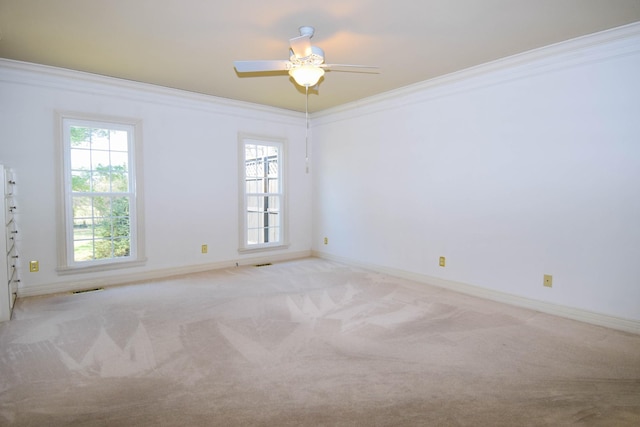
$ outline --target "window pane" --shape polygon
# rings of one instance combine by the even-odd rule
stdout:
[[[111,192],[129,192],[129,174],[118,169],[120,167],[115,167],[111,174]]]
[[[248,178],[256,177],[257,176],[256,163],[254,162],[247,162],[245,166],[245,176]]]
[[[272,196],[268,197],[269,208],[269,212],[278,212],[280,209],[280,197],[278,196]]]
[[[269,177],[277,177],[278,175],[278,167],[277,160],[271,159],[268,163],[268,173]]]
[[[107,217],[111,216],[111,197],[101,197],[93,197],[93,217]]]
[[[113,258],[113,250],[112,243],[110,239],[96,239],[94,245],[95,248],[94,253],[94,258],[98,259]]]
[[[109,143],[109,129],[91,129],[91,148],[94,150],[110,150]]]
[[[269,229],[279,229],[279,219],[277,215],[271,215],[270,213],[269,218]],[[274,238],[271,238],[270,241],[275,241]]]
[[[252,226],[257,228],[261,228],[264,227],[264,215],[263,211],[258,213],[251,213],[253,225]]]
[[[260,220],[262,216],[262,213],[251,212],[247,212],[247,227],[250,228],[256,228],[260,226]]]
[[[247,144],[245,147],[245,160],[249,161],[250,160],[255,159],[257,156],[256,151],[256,147],[255,145]]]
[[[70,126],[70,146],[74,148],[89,148],[90,146],[91,134],[90,129],[84,127],[76,126]]]
[[[98,170],[94,170],[92,173],[92,192],[111,192],[110,179],[110,173],[108,167],[99,167]]]
[[[90,186],[90,180],[91,174],[87,171],[72,171],[72,192],[89,192],[91,187]]]
[[[74,261],[78,262],[81,261],[86,261],[94,259],[93,252],[93,240],[80,240],[73,242],[74,254]]]
[[[260,243],[260,232],[263,230],[253,229],[249,229],[247,233],[248,237],[247,240],[247,244],[256,244]]]
[[[279,240],[279,231],[280,233],[279,227],[273,227],[269,228],[269,242],[278,242]]]
[[[112,202],[113,216],[129,216],[130,208],[130,202],[128,197],[114,197]]]
[[[91,170],[91,151],[84,149],[70,149],[71,170]]]
[[[107,168],[110,164],[110,155],[109,151],[95,150],[91,150],[91,159],[92,169],[101,169]]]
[[[126,238],[113,239],[113,253],[115,257],[124,257],[130,255],[130,239]]]
[[[129,217],[130,210],[129,203],[130,203],[128,198],[115,198],[112,205],[113,225],[113,232],[114,236],[130,236],[131,233],[130,228],[130,215]]]
[[[113,168],[120,167],[120,172],[124,172],[128,171],[128,164],[129,160],[127,152],[111,152],[111,161],[110,163]]]
[[[111,130],[110,139],[110,147],[111,151],[124,151],[124,152],[128,151],[128,132],[120,130]]]
[[[111,218],[100,219],[95,221],[95,233],[97,237],[112,238],[112,222]]]
[[[78,219],[74,220],[73,235],[74,241],[85,240],[93,240],[93,221],[89,218],[84,218],[82,219]]]
[[[269,179],[268,188],[268,192],[271,193],[277,193],[280,191],[279,188],[279,180],[275,179]]]
[[[265,156],[270,157],[277,156],[278,152],[278,147],[271,145],[265,147]]]
[[[92,206],[92,202],[91,197],[73,197],[72,201],[73,207],[72,205],[73,213],[73,218],[92,217],[93,215]]]
[[[263,192],[263,180],[261,179],[248,179],[246,182],[246,192],[249,193],[256,193]]]
[[[114,237],[130,237],[130,232],[129,217],[115,217],[113,220],[113,233]]]
[[[257,211],[258,209],[258,198],[256,197],[247,197],[247,210],[250,211]]]

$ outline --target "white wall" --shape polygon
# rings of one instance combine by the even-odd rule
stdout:
[[[314,206],[313,249],[321,255],[434,279],[460,283],[536,300],[627,319],[640,320],[640,26],[636,25],[518,56],[313,116]],[[543,274],[553,274],[553,289],[542,287]],[[438,256],[446,256],[446,268],[438,267]]]
[[[0,162],[15,169],[18,183],[20,268],[22,279],[19,294],[28,295],[138,278],[151,277],[159,272],[167,274],[249,262],[251,257],[292,257],[308,254],[311,246],[311,177],[305,173],[304,114],[263,107],[56,69],[6,61],[0,61]],[[146,249],[148,261],[144,267],[99,273],[61,276],[57,275],[56,210],[56,170],[58,163],[56,148],[56,110],[142,119]],[[282,138],[288,141],[289,167],[289,210],[290,246],[287,250],[249,255],[238,255],[238,181],[237,150],[239,132]],[[28,260],[40,261],[40,273],[28,273]],[[209,254],[201,254],[201,244],[208,244]]]

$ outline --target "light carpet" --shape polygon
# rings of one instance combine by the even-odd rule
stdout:
[[[86,426],[340,426],[556,426],[561,425],[640,426],[640,336],[497,303],[321,259],[310,258],[260,267],[232,268],[85,293],[19,299],[11,322],[0,324],[0,425],[37,426],[81,425]]]

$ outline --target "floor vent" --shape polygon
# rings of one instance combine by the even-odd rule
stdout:
[[[256,264],[255,267],[261,267],[273,265],[270,263],[264,263],[262,264]]]
[[[74,291],[71,293],[75,294],[79,294],[92,292],[101,291],[105,289],[103,288],[92,288],[94,289],[89,289]]]

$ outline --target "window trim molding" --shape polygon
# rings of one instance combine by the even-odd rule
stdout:
[[[289,191],[288,187],[288,139],[241,132],[238,135],[238,158],[237,162],[238,168],[238,219],[239,223],[238,234],[238,253],[243,254],[286,249],[290,247],[288,227],[289,222],[288,195]],[[267,144],[272,143],[279,144],[281,148],[279,155],[282,191],[281,210],[282,217],[281,221],[281,241],[274,243],[258,244],[249,246],[246,242],[246,217],[245,213],[246,209],[245,202],[245,143],[248,141],[253,141],[257,143],[263,143]]]
[[[59,275],[82,273],[98,272],[140,266],[146,264],[144,214],[144,206],[142,146],[142,120],[133,118],[66,111],[55,111],[55,119],[57,130],[56,146],[57,152],[56,172],[57,232],[57,260],[58,264],[56,270]],[[65,136],[65,120],[73,120],[122,125],[132,127],[134,140],[133,149],[131,153],[134,180],[135,210],[136,215],[135,232],[135,258],[113,259],[92,261],[87,265],[73,265],[68,258],[68,228],[66,178],[65,174],[67,160]]]

